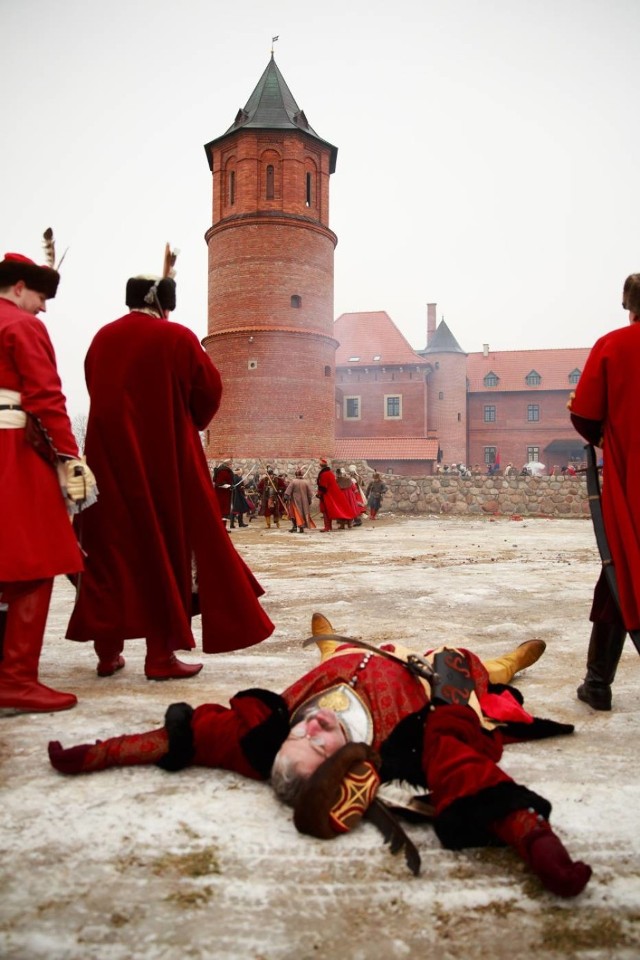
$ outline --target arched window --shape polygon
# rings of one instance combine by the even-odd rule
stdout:
[[[271,163],[266,168],[266,199],[274,199],[275,193],[275,189],[274,184],[275,182],[274,167]]]

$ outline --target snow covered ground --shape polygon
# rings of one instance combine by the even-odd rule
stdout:
[[[640,789],[637,767],[639,661],[628,641],[614,688],[614,712],[597,714],[576,700],[575,689],[584,674],[591,593],[599,568],[591,526],[586,520],[403,518],[386,515],[353,531],[292,535],[286,528],[265,530],[260,519],[230,535],[268,592],[263,603],[277,626],[272,639],[238,654],[206,657],[203,672],[191,681],[150,683],[143,676],[144,643],[127,642],[127,667],[111,679],[98,679],[91,647],[63,640],[74,592],[63,578],[57,582],[42,661],[41,678],[56,688],[76,691],[80,705],[66,713],[0,718],[0,956],[5,960],[302,960],[339,956],[348,960],[390,960],[436,955],[438,959],[565,958],[636,960],[640,953]],[[281,689],[317,661],[313,649],[301,649],[314,609],[325,613],[339,632],[376,643],[394,639],[420,650],[443,642],[464,643],[484,657],[495,655],[532,636],[543,637],[549,646],[541,661],[520,676],[519,685],[532,712],[576,725],[574,736],[506,748],[504,769],[553,801],[552,822],[574,856],[592,863],[595,876],[578,899],[564,902],[545,892],[509,850],[443,851],[429,826],[406,826],[423,856],[422,875],[415,879],[369,823],[330,843],[297,835],[288,810],[277,803],[268,787],[225,772],[191,769],[172,776],[156,768],[118,769],[76,778],[59,776],[47,763],[46,743],[55,738],[67,745],[160,726],[168,702],[224,701],[236,690],[256,685]]]

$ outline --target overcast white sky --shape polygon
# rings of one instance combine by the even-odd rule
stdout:
[[[426,302],[435,302],[464,350],[581,346],[627,320],[620,306],[622,282],[628,273],[640,271],[638,82],[639,0],[326,0],[314,6],[294,0],[224,2],[217,0],[0,0],[0,87],[4,106],[0,175],[3,186],[0,251],[14,250],[41,259],[41,231],[53,225],[59,250],[69,246],[59,293],[47,314],[71,414],[87,411],[81,363],[98,327],[123,314],[125,279],[140,272],[159,272],[165,240],[179,247],[177,320],[206,336],[206,229],[210,226],[211,182],[203,144],[224,132],[247,100],[267,64],[274,34],[276,60],[297,102],[319,135],[338,147],[337,169],[331,180],[331,226],[339,237],[335,263],[335,312],[386,310],[415,348],[426,344]]]

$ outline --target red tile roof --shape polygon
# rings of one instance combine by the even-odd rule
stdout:
[[[490,351],[486,357],[483,353],[470,353],[467,359],[467,374],[470,392],[490,393],[511,391],[548,390],[564,390],[569,391],[575,387],[569,380],[569,375],[576,369],[582,372],[590,348],[559,348],[551,349],[500,351]],[[540,385],[527,385],[525,378],[533,370],[541,376]],[[484,383],[484,377],[493,372],[499,379],[496,387],[487,387]]]
[[[345,460],[351,459],[394,460],[436,460],[438,453],[438,439],[396,437],[398,438],[337,438],[335,442],[335,458]]]
[[[376,365],[395,364],[417,365],[426,366],[426,361],[416,353],[385,311],[371,312],[344,313],[337,318],[334,325],[334,337],[340,342],[336,352],[336,366],[359,367]]]

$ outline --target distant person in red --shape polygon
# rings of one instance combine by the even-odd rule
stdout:
[[[191,330],[167,319],[176,304],[176,285],[165,262],[164,276],[130,278],[125,293],[129,313],[99,330],[86,356],[85,373],[91,402],[86,437],[87,456],[94,459],[101,500],[88,512],[80,533],[87,558],[67,636],[74,640],[95,642],[98,676],[110,676],[124,666],[124,640],[138,638],[146,639],[145,675],[152,680],[186,679],[198,673],[203,665],[181,663],[174,652],[195,647],[190,618],[198,612],[202,617],[202,640],[204,653],[226,652],[259,643],[271,634],[273,626],[256,598],[264,593],[227,536],[199,435],[218,410],[222,389],[219,374]]]
[[[55,297],[60,277],[52,266],[40,266],[20,254],[8,253],[0,263],[0,487],[2,499],[0,526],[0,601],[8,607],[0,616],[0,708],[24,712],[50,712],[71,708],[78,702],[75,695],[51,689],[38,681],[38,671],[54,578],[58,574],[74,574],[82,570],[82,558],[68,515],[71,500],[82,499],[71,487],[76,470],[83,485],[93,477],[81,460],[67,413],[53,348],[47,329],[36,314],[46,311],[46,300]],[[34,417],[49,439],[43,446],[51,452],[51,463],[28,441],[34,422]],[[66,499],[61,488],[62,477],[66,485]]]
[[[626,279],[623,289],[623,308],[629,313],[629,325],[612,331],[598,340],[591,351],[569,405],[572,421],[576,429],[589,443],[602,448],[605,466],[602,494],[602,505],[605,530],[617,578],[621,611],[614,601],[603,571],[596,585],[590,617],[593,624],[588,651],[586,677],[577,692],[578,698],[597,710],[610,711],[612,701],[611,687],[622,651],[627,631],[640,629],[640,499],[638,495],[638,479],[640,472],[640,394],[636,378],[640,367],[640,274],[633,274]]]
[[[221,514],[224,520],[231,520],[232,510],[231,503],[234,478],[229,460],[223,460],[214,468],[213,475],[213,482]]]
[[[333,520],[345,523],[353,520],[356,515],[347,498],[346,494],[340,487],[334,473],[330,468],[326,459],[322,458],[320,462],[320,470],[317,477],[317,485],[320,507],[324,520],[324,529],[320,532],[329,532],[333,529],[332,524]]]

